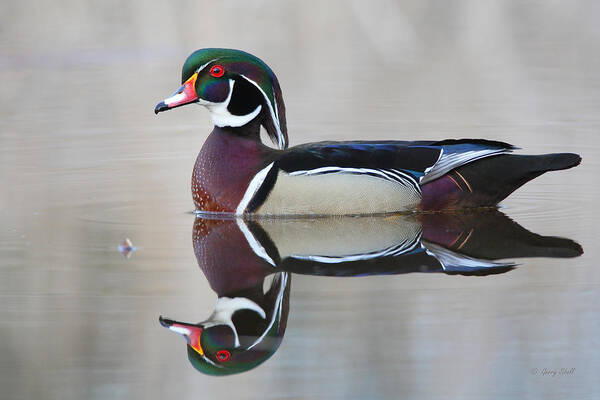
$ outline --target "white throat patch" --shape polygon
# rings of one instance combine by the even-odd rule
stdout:
[[[252,112],[246,115],[239,116],[231,114],[227,108],[231,100],[232,95],[235,82],[232,78],[229,81],[229,92],[225,101],[218,103],[210,102],[200,99],[199,100],[199,104],[204,105],[209,111],[213,124],[219,127],[239,127],[245,125],[253,119],[260,113],[262,106],[260,105]]]
[[[225,325],[230,327],[234,334],[235,340],[235,348],[240,347],[240,343],[238,334],[236,328],[233,323],[232,318],[233,314],[237,311],[247,309],[255,312],[263,319],[267,318],[264,309],[250,299],[241,297],[230,298],[226,297],[222,297],[218,299],[214,309],[208,320],[202,324],[206,328],[221,325]]]

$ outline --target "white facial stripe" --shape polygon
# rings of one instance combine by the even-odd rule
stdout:
[[[253,344],[248,347],[248,349],[251,349],[261,342],[270,330],[275,322],[276,318],[280,323],[282,310],[282,305],[284,297],[285,292],[285,288],[287,284],[288,274],[286,273],[282,273],[281,281],[276,303],[275,308],[277,312],[274,312],[272,316],[268,326],[263,333]]]
[[[209,61],[201,66],[196,70],[196,73],[198,73],[204,69],[207,65],[213,62],[218,60],[220,58],[217,58],[213,59]]]
[[[278,142],[278,147],[283,150],[285,146],[285,140],[283,135],[281,132],[279,120],[277,113],[274,109],[267,95],[258,84],[244,75],[239,75],[241,76],[260,90],[264,97],[267,104],[277,132]]]
[[[220,368],[224,368],[224,366],[215,364],[214,362],[209,359],[205,356],[202,356],[203,359],[210,364],[216,367]]]
[[[229,82],[230,88],[228,96],[224,102],[216,103],[207,101],[200,98],[198,102],[202,105],[206,106],[211,114],[211,119],[214,124],[219,127],[231,126],[232,127],[240,127],[253,120],[260,112],[263,106],[259,105],[252,113],[242,116],[237,116],[233,115],[227,110],[233,91],[234,81],[230,79]],[[279,149],[284,149],[286,145],[284,136],[282,135],[278,114],[278,109],[274,109],[267,95],[256,82],[243,75],[240,75],[249,82],[253,84],[263,95],[268,106],[270,114],[275,126],[276,130],[278,145]],[[204,64],[195,71],[200,72],[208,65],[220,58],[216,58]]]
[[[227,97],[223,102],[219,103],[210,102],[200,99],[200,104],[206,106],[210,113],[212,122],[219,127],[223,127],[227,126],[232,127],[239,127],[245,125],[253,119],[260,113],[262,106],[260,105],[253,111],[246,115],[238,116],[231,114],[227,108],[232,96],[235,81],[231,79],[229,81],[229,92]]]

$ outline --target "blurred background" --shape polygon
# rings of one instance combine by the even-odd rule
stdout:
[[[600,182],[600,2],[594,1],[330,1],[181,1],[153,3],[138,1],[26,1],[3,3],[0,24],[0,379],[1,399],[78,399],[192,397],[317,399],[441,398],[598,398],[600,274],[597,267]],[[236,377],[214,378],[199,374],[188,362],[184,342],[158,324],[159,314],[187,321],[206,319],[217,299],[196,264],[191,243],[193,216],[189,183],[195,156],[212,127],[206,110],[192,105],[155,117],[153,107],[179,87],[181,66],[189,53],[201,47],[241,48],[262,58],[275,71],[283,88],[291,145],[318,140],[367,139],[434,139],[472,137],[508,141],[531,153],[567,151],[582,154],[584,163],[576,169],[548,174],[520,189],[503,204],[503,211],[535,233],[568,237],[581,243],[586,253],[574,260],[526,260],[517,271],[485,278],[422,274],[349,279],[294,276],[287,333],[278,353],[261,367]],[[128,236],[139,249],[128,260],[116,247]],[[573,374],[551,377],[532,372],[545,369],[576,368]]]

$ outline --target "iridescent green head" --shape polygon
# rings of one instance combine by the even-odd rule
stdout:
[[[209,111],[214,125],[221,127],[242,127],[257,119],[265,128],[271,139],[280,149],[286,148],[288,144],[285,116],[285,108],[279,84],[273,71],[260,59],[248,53],[239,50],[227,49],[210,48],[197,50],[188,57],[182,68],[182,85],[173,95],[157,105],[155,109],[156,113],[194,102],[204,105]]]

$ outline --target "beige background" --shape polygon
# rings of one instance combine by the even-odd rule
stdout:
[[[215,398],[297,399],[462,398],[598,398],[600,394],[598,233],[600,94],[600,3],[596,1],[312,1],[296,2],[270,1],[101,2],[4,0],[0,17],[0,382],[1,399]],[[198,374],[187,361],[183,341],[157,324],[159,314],[183,320],[201,320],[208,316],[216,298],[197,267],[191,247],[192,209],[189,182],[195,155],[211,129],[206,111],[192,105],[155,117],[153,107],[178,87],[182,62],[195,48],[216,46],[240,48],[258,55],[274,69],[284,90],[291,143],[345,139],[408,139],[478,137],[512,142],[530,153],[569,151],[581,153],[585,161],[578,169],[545,175],[516,193],[502,205],[506,213],[535,233],[569,237],[581,243],[587,253],[574,260],[524,259],[520,268],[507,274],[483,278],[425,274],[357,279],[293,277],[288,333],[276,355],[261,367],[243,375],[217,379]],[[127,236],[141,249],[126,261],[115,248]],[[576,368],[572,375],[551,378],[530,373],[532,369]]]

